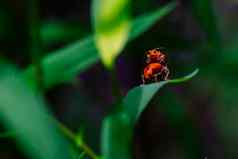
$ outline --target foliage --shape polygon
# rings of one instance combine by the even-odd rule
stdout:
[[[168,25],[176,22],[167,20],[167,16],[179,17],[179,9],[173,14],[177,6],[177,1],[172,1],[158,8],[153,3],[143,0],[137,3],[129,0],[92,0],[89,18],[92,24],[92,33],[88,24],[54,19],[50,21],[41,17],[39,11],[39,0],[26,2],[25,19],[21,22],[23,29],[18,32],[17,24],[18,11],[10,13],[11,6],[6,2],[0,2],[0,40],[4,44],[0,51],[8,54],[1,55],[0,69],[0,116],[1,122],[7,131],[0,134],[0,138],[14,137],[19,148],[28,158],[45,159],[87,158],[98,159],[132,159],[132,144],[136,125],[141,118],[142,113],[151,106],[153,99],[162,98],[166,108],[166,122],[181,123],[186,121],[178,121],[180,116],[184,119],[187,114],[192,115],[191,120],[199,120],[197,116],[188,111],[185,107],[206,103],[215,103],[216,107],[214,112],[218,119],[214,121],[217,128],[224,138],[231,142],[233,138],[237,137],[237,126],[225,124],[238,120],[235,116],[237,112],[235,96],[237,89],[235,77],[238,59],[237,36],[224,44],[220,28],[221,18],[216,15],[214,3],[209,0],[193,0],[189,2],[192,12],[191,16],[198,26],[198,32],[206,36],[193,40],[186,40],[192,37],[182,37],[181,26],[175,26],[176,30],[171,29]],[[70,84],[85,72],[102,63],[105,68],[104,72],[111,77],[109,84],[105,79],[105,86],[93,77],[94,83],[101,87],[96,89],[107,90],[106,86],[110,85],[110,89],[118,91],[119,93],[115,95],[111,93],[109,98],[113,100],[112,112],[103,114],[103,120],[100,126],[101,130],[100,144],[95,145],[102,151],[99,153],[93,150],[84,137],[89,134],[76,134],[57,120],[49,109],[51,104],[44,98],[49,91],[63,84]],[[187,87],[182,89],[177,85],[189,80],[198,73],[198,69],[188,75],[181,78],[175,78],[150,84],[134,86],[128,90],[125,96],[121,95],[120,89],[124,89],[119,84],[123,76],[129,76],[135,74],[127,72],[123,75],[115,69],[121,64],[120,56],[123,52],[123,57],[132,63],[127,65],[131,68],[135,61],[140,61],[142,50],[152,46],[158,47],[165,43],[172,53],[166,55],[171,59],[170,69],[172,77],[198,66],[202,68],[198,78],[193,79],[190,84],[184,83]],[[176,125],[176,130],[182,130],[177,134],[182,134],[184,142],[191,154],[198,150],[193,150],[193,142],[188,140],[198,140],[193,137],[195,133],[194,129],[205,123],[198,125],[187,126],[186,124]],[[87,102],[80,102],[77,98],[78,110],[92,109]],[[29,62],[21,68],[17,62],[21,57],[28,58]],[[163,96],[161,89],[168,85],[177,90],[168,90],[169,93]],[[13,36],[14,27],[18,35],[25,35],[25,43],[21,41],[22,36]],[[175,107],[178,97],[182,101],[183,111],[179,106]],[[236,111],[227,111],[227,104]],[[93,102],[98,102],[93,96],[88,99]],[[186,18],[180,18],[182,27]],[[139,12],[140,16],[133,16],[133,12]],[[144,9],[145,13],[141,14],[139,7]],[[9,54],[14,50],[20,51],[15,54]],[[95,104],[103,107],[102,101]],[[15,61],[8,58],[17,56]],[[229,156],[238,155],[235,151]],[[55,45],[62,46],[55,49]],[[218,93],[208,94],[213,91]],[[213,98],[204,102],[209,97]],[[184,96],[183,91],[188,93]],[[80,120],[75,122],[81,124]],[[79,85],[84,84],[79,81]]]
[[[153,97],[157,92],[160,88],[167,84],[174,83],[178,83],[186,81],[190,79],[198,73],[198,70],[195,71],[189,75],[182,78],[164,81],[157,83],[146,85],[142,85],[135,88],[129,91],[127,95],[123,100],[122,105],[121,104],[122,109],[120,112],[111,115],[106,118],[103,124],[102,137],[102,152],[105,159],[111,159],[113,158],[118,159],[122,158],[127,159],[131,158],[131,147],[132,143],[133,129],[135,126],[136,122],[140,117],[141,114]],[[123,136],[122,134],[123,131]]]
[[[45,103],[38,93],[37,93],[27,85],[23,78],[21,73],[12,66],[7,64],[1,63],[0,82],[1,93],[0,96],[0,115],[2,120],[8,129],[15,132],[15,135],[17,139],[26,153],[32,158],[43,159],[62,158],[69,158],[70,156],[68,143],[64,140],[59,132],[50,116],[50,113],[46,110]]]

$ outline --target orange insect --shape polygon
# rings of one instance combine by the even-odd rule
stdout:
[[[146,53],[146,58],[147,56],[146,63],[152,63],[156,62],[158,63],[165,64],[165,56],[161,51],[159,48],[154,48],[156,49],[148,50]]]
[[[157,49],[153,49],[146,52],[146,58],[147,56],[146,63],[147,64],[146,67],[144,69],[142,77],[143,84],[151,83],[153,82],[157,82],[165,80],[167,80],[169,75],[169,69],[167,68],[167,64],[165,60],[166,56],[162,53],[160,49],[156,48]]]

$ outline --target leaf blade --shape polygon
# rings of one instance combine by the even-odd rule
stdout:
[[[106,118],[103,123],[102,130],[101,144],[103,157],[106,159],[119,159],[123,158],[126,159],[130,159],[132,155],[131,156],[132,137],[134,125],[149,102],[160,88],[167,84],[172,83],[177,83],[184,82],[192,78],[199,72],[197,68],[195,71],[185,77],[161,82],[136,87],[129,91],[127,95],[124,99],[122,103],[122,110],[118,112],[107,117]]]
[[[132,29],[130,33],[130,38],[135,39],[133,38],[137,38],[140,34],[144,33],[147,29],[148,28],[149,28],[156,23],[156,21],[169,14],[176,6],[176,2],[174,1],[175,2],[171,2],[157,10],[153,12],[148,14],[149,13],[139,16],[141,17],[137,19],[133,22],[132,27]],[[137,29],[134,29],[135,28]]]
[[[122,50],[126,43],[128,39],[128,35],[129,33],[131,20],[130,19],[130,11],[129,7],[130,3],[130,0],[116,0],[112,1],[108,0],[94,0],[92,6],[92,16],[93,24],[95,32],[95,41],[98,51],[99,49],[99,54],[102,60],[102,61],[106,67],[111,68],[116,58]]]
[[[20,147],[29,157],[39,159],[52,159],[56,158],[63,159],[71,157],[68,148],[68,144],[57,130],[53,123],[49,117],[50,113],[45,109],[45,104],[39,95],[30,88],[25,82],[20,72],[10,65],[1,63],[0,82],[0,86],[1,90],[0,95],[0,116],[5,125],[10,131],[15,133],[17,141],[22,146]]]
[[[102,137],[101,136],[102,141],[101,146],[103,157],[105,159],[130,159],[131,157],[130,148],[131,144],[132,132],[131,126],[129,120],[126,115],[122,113],[119,113],[107,116],[103,122]]]
[[[176,79],[164,81],[158,83],[154,83],[146,85],[141,85],[130,90],[126,97],[124,98],[123,103],[123,107],[125,112],[131,119],[132,123],[136,123],[141,114],[146,107],[149,102],[160,88],[167,84],[172,83],[177,83],[184,82],[190,79],[196,75],[199,71],[197,68],[195,71],[194,71],[190,74],[184,77]]]
[[[212,0],[193,0],[191,1],[193,14],[194,14],[198,22],[205,33],[207,38],[206,45],[208,46],[208,50],[204,50],[200,53],[205,54],[207,60],[206,63],[208,65],[219,65],[218,60],[219,62],[220,55],[221,57],[223,51],[222,44],[222,36],[219,29],[219,21],[218,17],[220,16],[216,16],[215,10],[214,8],[214,4]],[[214,59],[211,62],[209,59],[212,59],[210,58]]]

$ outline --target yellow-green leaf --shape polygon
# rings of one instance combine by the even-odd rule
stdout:
[[[100,56],[104,64],[105,65],[109,68],[111,67],[115,60],[117,56],[121,51],[125,45],[128,39],[128,35],[130,31],[130,25],[131,21],[130,20],[129,7],[130,1],[128,0],[94,0],[93,3],[92,11],[92,15],[93,23],[95,31],[95,40],[97,48],[99,51]]]

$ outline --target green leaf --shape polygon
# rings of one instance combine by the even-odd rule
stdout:
[[[166,5],[167,6],[162,7],[151,13],[146,13],[146,14],[141,16],[134,21],[132,25],[132,29],[130,33],[130,38],[136,38],[147,30],[152,26],[161,18],[165,16],[171,12],[176,6],[176,2],[171,2]]]
[[[131,150],[132,130],[132,126],[130,123],[129,119],[126,115],[122,113],[117,113],[119,114],[114,114],[106,118],[103,123],[102,136],[102,142],[101,144],[103,159],[130,159],[131,157]]]
[[[158,91],[162,87],[167,84],[172,83],[177,83],[184,82],[190,79],[197,74],[199,70],[197,68],[194,72],[182,78],[175,79],[146,85],[141,85],[131,90],[124,99],[122,105],[122,111],[116,113],[109,116],[104,120],[102,128],[102,136],[101,140],[102,150],[102,154],[104,159],[130,159],[131,157],[132,137],[134,126],[141,114],[153,97]]]
[[[71,80],[78,74],[85,70],[90,66],[94,64],[98,61],[99,57],[96,53],[96,49],[91,36],[86,38],[78,41],[72,44],[71,44],[64,48],[51,53],[43,59],[42,63],[42,67],[44,76],[44,84],[45,88],[49,88],[57,84],[70,81]],[[29,66],[27,70],[25,70],[25,75],[28,80],[33,83],[32,85],[34,86],[35,77],[34,76],[35,69],[33,66]]]
[[[133,124],[137,121],[141,114],[153,97],[157,92],[157,91],[165,85],[171,83],[178,83],[186,81],[190,79],[197,74],[199,70],[197,68],[194,72],[184,77],[176,79],[164,81],[158,83],[154,83],[145,85],[141,85],[130,90],[126,97],[124,98],[123,103],[123,108],[125,113],[129,116],[131,121]]]
[[[11,132],[1,132],[0,134],[0,138],[9,138],[15,136],[15,134]]]
[[[49,88],[57,84],[70,81],[79,74],[94,64],[99,61],[99,56],[95,45],[92,36],[88,36],[90,37],[85,38],[56,51],[51,53],[43,59],[42,64],[44,83],[45,88]],[[150,28],[154,23],[167,14],[175,7],[174,3],[171,3],[151,13],[144,15],[140,16],[133,21],[132,29],[130,35],[129,40],[133,40],[141,34]],[[35,76],[34,78],[35,70],[31,64],[25,71],[25,75],[27,79],[31,82],[34,87],[35,85]]]
[[[86,35],[87,31],[87,30],[83,28],[81,24],[77,23],[72,23],[61,21],[47,21],[43,23],[43,24],[40,31],[41,37],[42,40],[44,45],[48,45],[61,42],[67,42],[74,39],[78,39],[78,38]]]
[[[212,61],[213,62],[215,62],[218,57],[220,56],[221,52],[221,36],[219,32],[218,25],[218,19],[216,15],[215,14],[213,3],[213,1],[211,0],[192,0],[192,6],[193,12],[198,21],[198,22],[204,31],[207,36],[207,41],[210,48],[211,46],[212,50],[213,51],[203,51],[203,53],[211,53],[207,59],[213,58],[213,60],[211,61],[209,60],[207,61],[210,65]],[[213,55],[216,54],[215,56]]]
[[[56,127],[50,117],[50,113],[46,109],[45,103],[39,94],[38,94],[27,85],[23,78],[21,73],[12,66],[4,63],[0,63],[1,70],[0,71],[0,116],[1,120],[5,125],[10,132],[14,132],[18,144],[20,144],[20,148],[31,158],[38,159],[66,159],[70,157],[68,144],[61,135],[58,131]]]
[[[130,15],[130,11],[129,7],[130,3],[130,0],[94,0],[92,6],[92,18],[95,31],[95,39],[96,45],[99,51],[100,56],[103,62],[106,67],[111,68],[116,58],[122,50],[126,43],[127,42],[130,29],[130,22],[131,24]]]
[[[86,155],[85,152],[82,152],[77,159],[81,159],[85,158]]]
[[[210,38],[214,40],[216,40],[212,38],[216,38],[217,41],[219,36],[218,30],[217,21],[214,11],[213,4],[211,0],[202,0],[196,1],[198,0],[192,0],[192,8],[194,13],[201,25],[204,30],[205,30],[209,37]]]
[[[223,52],[221,57],[220,58],[220,63],[224,65],[221,65],[221,68],[218,68],[222,70],[227,70],[227,68],[228,66],[230,70],[231,69],[235,71],[237,70],[238,62],[238,37],[237,39],[227,42],[230,44],[226,44]]]

